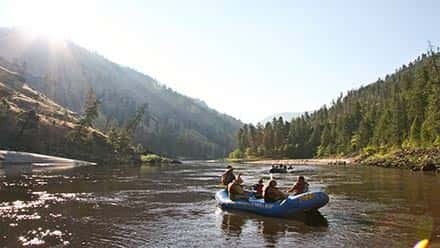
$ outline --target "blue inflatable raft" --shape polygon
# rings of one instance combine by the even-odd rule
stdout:
[[[218,205],[223,209],[239,210],[252,212],[263,215],[280,217],[285,216],[292,215],[296,213],[319,209],[328,203],[329,199],[328,195],[324,192],[308,192],[298,195],[290,196],[285,200],[281,202],[269,203],[265,203],[263,199],[255,199],[252,195],[248,201],[242,200],[232,201],[229,197],[226,189],[216,192],[216,200]]]

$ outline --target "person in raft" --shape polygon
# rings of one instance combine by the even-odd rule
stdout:
[[[239,200],[248,200],[249,198],[248,194],[244,191],[242,185],[243,181],[241,178],[240,174],[238,174],[232,182],[228,184],[228,193],[229,197],[232,201]]]
[[[261,178],[258,182],[257,184],[253,185],[253,187],[255,198],[259,199],[263,197],[263,187],[264,187],[263,183],[263,179]]]
[[[231,165],[228,165],[225,172],[224,173],[221,177],[221,184],[222,184],[227,187],[235,178],[235,176],[233,172],[234,169],[233,168]]]
[[[275,180],[273,179],[272,179],[268,181],[263,189],[263,197],[265,202],[267,203],[271,203],[284,200],[285,199],[289,196],[285,193],[280,190],[276,187],[277,184]]]
[[[289,193],[294,193],[294,195],[296,195],[304,193],[308,191],[308,186],[310,185],[306,182],[304,177],[303,176],[299,176],[296,181],[295,185],[288,190]]]

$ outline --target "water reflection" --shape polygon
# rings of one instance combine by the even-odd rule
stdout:
[[[14,164],[2,163],[0,166],[0,177],[13,178],[18,178],[24,175],[30,175],[34,173],[42,173],[53,171],[63,171],[77,167],[77,165],[66,163],[44,163],[26,164]]]
[[[28,164],[18,165],[14,165],[2,164],[0,167],[0,176],[1,176],[12,179],[12,178],[16,178],[20,177],[24,174],[31,174],[32,172],[32,165]]]
[[[226,236],[238,237],[241,235],[243,227],[246,222],[246,217],[236,214],[234,214],[226,213],[222,215],[222,220],[221,227],[223,231]]]
[[[218,209],[217,212],[222,218],[221,224],[221,228],[225,236],[226,240],[240,238],[241,234],[247,230],[245,229],[252,229],[252,227],[256,227],[256,231],[263,239],[266,245],[270,247],[277,244],[280,237],[287,236],[290,234],[304,234],[314,232],[326,232],[328,225],[328,221],[319,211],[315,211],[282,218],[260,216],[252,213],[231,210],[225,211]]]
[[[47,168],[36,169],[29,166],[0,168],[0,247],[13,247],[43,243],[48,246],[61,246],[67,244],[72,246],[103,247],[111,246],[132,247],[202,247],[208,244],[213,247],[238,246],[243,247],[288,247],[292,246],[321,247],[383,247],[391,244],[397,247],[409,247],[421,238],[432,238],[437,244],[440,237],[440,176],[390,169],[343,167],[313,167],[295,168],[295,173],[276,175],[281,187],[290,186],[299,172],[308,179],[313,189],[324,189],[330,196],[330,202],[319,213],[299,215],[289,218],[275,218],[256,215],[251,213],[215,211],[216,207],[213,197],[217,190],[218,178],[226,166],[225,164],[192,163],[181,165],[147,166],[82,167],[63,170],[55,170]],[[245,182],[250,184],[267,175],[268,166],[256,166],[236,165],[236,169],[244,173]]]

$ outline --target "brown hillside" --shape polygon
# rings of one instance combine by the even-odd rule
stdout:
[[[61,106],[53,101],[43,94],[33,89],[27,85],[21,75],[6,68],[0,66],[0,148],[4,149],[17,150],[42,153],[46,154],[66,156],[72,158],[100,161],[102,160],[102,154],[111,154],[110,147],[105,143],[106,136],[99,131],[94,129],[90,129],[91,138],[89,143],[80,145],[71,143],[66,137],[68,133],[75,125],[79,118],[78,114]]]

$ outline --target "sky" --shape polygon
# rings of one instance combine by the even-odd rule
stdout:
[[[133,68],[150,76],[183,94],[203,100],[212,108],[235,117],[245,122],[257,122],[274,113],[311,111],[329,103],[341,93],[373,82],[379,78],[392,73],[399,67],[410,62],[427,49],[429,40],[435,45],[440,44],[440,33],[436,29],[440,19],[440,1],[380,1],[376,0],[364,1],[307,1],[207,0],[105,1],[0,0],[0,27],[29,27],[57,38],[66,38],[117,63]]]

